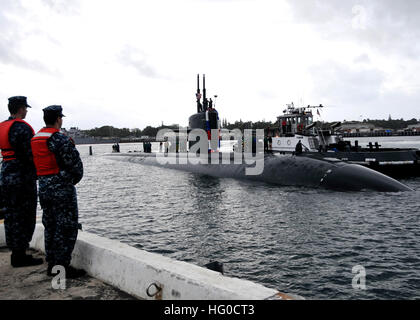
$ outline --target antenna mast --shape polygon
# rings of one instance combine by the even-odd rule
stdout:
[[[205,79],[205,74],[203,74],[203,107],[204,111],[206,111],[208,106],[208,102],[206,96]]]
[[[196,94],[197,104],[197,113],[201,112],[201,105],[200,101],[201,97],[200,91],[199,78],[199,74],[197,74],[197,90]]]

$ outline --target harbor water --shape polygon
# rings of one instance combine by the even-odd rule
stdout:
[[[386,193],[369,191],[361,192],[340,192],[318,189],[280,186],[223,178],[216,178],[136,163],[125,157],[107,157],[103,155],[112,151],[112,144],[93,145],[93,155],[89,157],[89,145],[77,145],[84,163],[85,175],[77,187],[80,219],[84,230],[129,244],[138,248],[202,266],[214,260],[224,263],[225,275],[247,279],[281,291],[300,295],[308,299],[420,299],[420,177],[400,180],[415,190],[414,192]],[[420,137],[377,137],[359,139],[359,145],[377,141],[384,147],[420,147]],[[142,150],[141,144],[120,144],[121,152]],[[365,289],[351,285],[362,276],[361,270],[365,270]],[[159,146],[153,145],[153,151]]]

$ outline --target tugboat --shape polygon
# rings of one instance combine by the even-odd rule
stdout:
[[[356,139],[354,146],[350,141],[345,141],[341,135],[335,131],[340,127],[341,123],[337,122],[333,123],[327,127],[319,126],[313,120],[312,109],[324,108],[322,105],[297,108],[292,103],[287,105],[283,115],[277,117],[279,125],[278,128],[268,130],[267,134],[272,137],[272,151],[282,153],[294,153],[296,150],[296,146],[300,140],[302,147],[302,151],[301,156],[327,160],[331,161],[338,160],[354,164],[358,164],[375,170],[394,177],[420,176],[420,150],[412,148],[382,148],[376,141],[375,145],[370,142],[366,147],[361,147]]]

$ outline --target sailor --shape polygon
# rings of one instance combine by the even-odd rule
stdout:
[[[303,124],[298,124],[297,126],[297,130],[300,134],[303,130]]]
[[[264,151],[265,153],[268,152],[268,139],[266,135],[264,138]]]
[[[39,258],[34,258],[30,255],[26,255],[26,251],[32,238],[35,227],[36,217],[37,196],[36,177],[35,168],[33,162],[30,141],[34,134],[32,127],[25,120],[27,109],[31,107],[27,104],[27,98],[23,96],[15,96],[9,98],[8,108],[11,116],[5,121],[0,123],[0,146],[3,159],[0,176],[0,182],[5,209],[4,216],[5,233],[7,245],[12,252],[11,257],[11,266],[18,267],[43,264],[43,260]]]
[[[4,202],[4,198],[2,192],[2,187],[0,182],[0,220],[3,220],[4,218],[5,211],[6,211]]]
[[[268,152],[270,152],[271,154],[272,150],[272,138],[270,134],[268,137]]]
[[[83,165],[78,152],[72,140],[60,132],[63,121],[62,106],[54,105],[43,109],[45,126],[31,140],[35,166],[39,181],[39,192],[40,204],[43,210],[43,216],[42,221],[45,228],[45,247],[48,266],[47,275],[52,276],[52,268],[56,265],[64,266],[66,278],[76,278],[85,274],[84,270],[79,270],[70,266],[71,256],[76,240],[78,232],[78,213],[77,198],[75,186],[83,177]]]
[[[3,220],[4,219],[4,215],[6,208],[5,210],[3,197],[1,185],[0,183],[0,220]]]
[[[295,154],[298,155],[302,154],[302,144],[300,140],[299,140],[297,144],[296,145],[295,150]]]
[[[169,151],[169,142],[167,139],[164,144],[165,149],[165,153],[168,153]]]
[[[287,133],[291,133],[292,131],[291,126],[292,128],[292,124],[290,120],[288,118],[286,126],[286,131]]]
[[[285,134],[286,132],[286,124],[287,126],[286,120],[283,120],[282,123],[282,133]]]

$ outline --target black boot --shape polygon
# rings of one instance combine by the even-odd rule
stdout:
[[[19,267],[33,266],[43,264],[43,259],[41,258],[33,258],[32,255],[26,255],[24,250],[12,250],[11,259],[11,265],[16,268]]]

